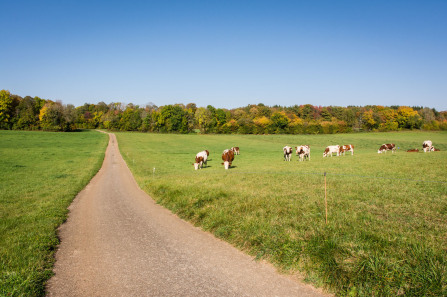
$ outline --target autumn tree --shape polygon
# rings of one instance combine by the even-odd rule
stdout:
[[[42,108],[39,115],[40,125],[43,130],[52,131],[69,131],[69,122],[68,124],[64,117],[64,112],[62,104],[59,102],[54,102],[49,100]]]
[[[402,106],[398,108],[397,113],[397,121],[399,125],[400,128],[404,128],[408,129],[419,128],[422,126],[422,119],[418,112],[414,110],[410,107],[404,106]]]
[[[362,121],[363,125],[366,130],[371,130],[377,128],[377,123],[374,119],[374,115],[372,110],[367,110],[369,111],[365,111],[362,116]]]

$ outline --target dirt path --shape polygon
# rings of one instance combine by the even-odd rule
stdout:
[[[158,205],[138,187],[132,175],[120,154],[115,136],[111,134],[103,166],[89,184],[76,198],[70,207],[70,214],[66,223],[62,225],[59,232],[61,243],[56,255],[55,276],[47,283],[47,296],[324,296],[320,291],[279,274],[269,265],[257,262],[226,243],[219,240],[184,221]]]

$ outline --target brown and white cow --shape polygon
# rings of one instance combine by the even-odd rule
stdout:
[[[350,151],[352,156],[354,153],[354,145],[350,144],[346,145],[344,145],[340,146],[340,152],[339,150],[340,156],[342,153],[344,156],[346,151]]]
[[[428,140],[425,140],[427,141],[424,141],[422,147],[423,147],[423,151],[426,152],[432,151],[432,147],[433,147],[432,141]]]
[[[289,146],[285,146],[283,149],[284,156],[284,160],[287,161],[291,161],[292,151],[293,151],[291,147]]]
[[[409,149],[411,150],[407,150],[407,152],[419,152],[419,150],[417,149]]]
[[[234,154],[233,150],[229,149],[225,149],[227,150],[224,150],[222,155],[222,159],[224,162],[220,164],[224,165],[225,169],[230,169],[228,168],[232,166],[231,165],[234,159]]]
[[[432,151],[439,151],[441,150],[433,147],[432,146]]]
[[[195,159],[195,163],[193,163],[195,170],[197,170],[203,167],[203,156],[196,156]]]
[[[239,155],[240,154],[239,147],[232,147],[231,149],[234,153],[235,155]]]
[[[332,154],[335,153],[338,157],[340,153],[340,146],[338,145],[331,145],[333,146],[328,146],[323,153],[323,157],[326,157],[330,155],[332,158]]]
[[[390,150],[391,150],[393,154],[396,150],[396,148],[395,144],[384,144],[379,148],[378,153],[381,153],[385,152],[385,153]]]
[[[203,165],[204,163],[206,167],[207,165],[207,161],[209,154],[210,153],[206,150],[202,151],[198,153],[197,153],[196,157],[197,157],[201,156],[203,159]]]
[[[300,145],[302,146],[295,147],[296,153],[296,155],[299,155],[299,161],[304,161],[306,157],[307,158],[308,158],[310,162],[310,146],[308,145]]]

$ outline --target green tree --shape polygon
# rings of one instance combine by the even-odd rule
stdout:
[[[17,119],[13,129],[25,130],[23,129],[37,129],[39,125],[38,124],[38,116],[41,109],[37,110],[36,105],[35,99],[29,96],[27,96],[21,100],[16,109]]]
[[[140,115],[140,112],[138,106],[134,107],[133,105],[130,105],[120,114],[119,119],[119,128],[120,130],[129,131],[135,131],[139,130],[141,126],[143,121]]]
[[[10,122],[12,115],[13,100],[9,91],[5,90],[0,90],[0,128],[5,129],[10,129],[11,127]]]
[[[210,110],[202,107],[201,107],[196,110],[195,115],[196,122],[198,126],[198,127],[202,133],[208,133],[212,123],[213,118]]]
[[[184,133],[188,132],[188,122],[182,107],[178,105],[172,106],[174,105],[167,105],[160,108],[160,113],[159,122],[164,128],[166,132],[177,132]]]
[[[284,112],[275,112],[271,117],[272,125],[277,129],[276,132],[279,133],[283,131],[287,126],[289,124],[290,120],[285,114]]]

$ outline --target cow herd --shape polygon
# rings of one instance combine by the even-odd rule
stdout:
[[[436,151],[440,151],[439,149],[435,148],[430,140],[425,140],[427,141],[424,141],[422,146],[424,153],[427,152]],[[411,150],[407,150],[407,152],[419,152],[419,150],[417,149],[409,149]]]
[[[323,153],[323,157],[332,157],[334,153],[337,156],[345,155],[346,152],[351,152],[352,156],[354,153],[354,145],[350,144],[345,145],[331,145],[326,147]],[[233,148],[224,150],[222,154],[222,161],[225,169],[229,169],[234,160],[234,156],[239,154],[239,147],[231,147]],[[206,166],[209,153],[208,149],[198,153],[195,158],[195,163],[193,163],[195,170],[197,170]],[[310,145],[301,145],[295,147],[296,156],[299,156],[299,161],[305,161],[306,159],[310,161]],[[391,143],[381,145],[377,152],[380,154],[389,151],[393,153],[396,151],[396,144]],[[431,140],[425,140],[422,145],[424,152],[439,151],[439,149],[434,148]],[[290,161],[294,150],[290,146],[283,147],[284,161]],[[419,152],[419,149],[411,149],[406,152]]]
[[[220,164],[224,165],[225,170],[230,168],[233,161],[235,155],[239,155],[240,153],[239,147],[232,147],[231,149],[227,149],[223,151],[222,155],[222,159],[223,163]],[[207,160],[209,156],[209,152],[207,149],[196,154],[195,161],[193,164],[196,171],[197,170],[203,168],[203,165],[207,166]]]

